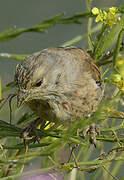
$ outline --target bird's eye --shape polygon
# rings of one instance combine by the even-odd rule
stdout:
[[[102,84],[102,82],[100,81],[96,81],[96,84],[99,86],[103,85]]]
[[[36,82],[34,86],[36,87],[40,87],[43,81],[41,80],[40,80]]]

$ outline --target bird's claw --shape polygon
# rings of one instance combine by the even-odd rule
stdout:
[[[99,135],[100,135],[100,127],[94,123],[92,123],[84,132],[83,130],[83,134],[84,138],[87,134],[89,135],[89,139],[90,143],[94,144],[95,148],[96,146],[96,136]]]
[[[38,122],[37,124],[38,119],[37,119],[33,121],[25,128],[24,128],[22,132],[21,131],[21,136],[20,137],[24,139],[24,144],[26,144],[26,142],[32,140],[33,139],[35,143],[37,141],[39,144],[40,138],[38,134],[37,126]]]

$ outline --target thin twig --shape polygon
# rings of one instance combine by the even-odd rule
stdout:
[[[109,170],[104,166],[103,167],[104,169],[113,179],[118,180],[119,180],[117,177],[113,176]]]
[[[16,94],[14,94],[10,97],[9,102],[10,114],[10,123],[11,125],[12,117],[12,105],[11,107],[12,99],[16,96],[18,95]]]

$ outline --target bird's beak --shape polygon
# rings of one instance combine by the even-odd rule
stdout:
[[[17,100],[17,106],[18,108],[25,103],[30,101],[34,99],[39,99],[39,91],[38,93],[34,92],[36,93],[29,91],[24,90],[20,90],[18,91]],[[48,94],[44,92],[40,92],[40,96],[42,97],[41,100],[48,100],[49,98],[48,99]]]
[[[18,109],[22,104],[24,104],[26,97],[27,99],[28,94],[26,92],[20,91],[19,90],[17,97],[17,105]]]

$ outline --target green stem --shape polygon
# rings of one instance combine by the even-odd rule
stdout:
[[[2,88],[1,77],[0,78],[0,101],[2,98]]]
[[[113,67],[116,68],[115,66],[116,66],[118,55],[120,50],[122,39],[123,34],[124,32],[124,28],[122,29],[121,30],[118,36],[117,43],[116,45],[114,54],[113,59]]]
[[[97,45],[94,52],[94,57],[98,62],[99,60],[99,58],[105,50],[106,50],[111,46],[112,46],[116,39],[117,39],[118,35],[124,26],[124,15],[120,17],[122,18],[121,19],[117,24],[113,25],[113,27],[104,35],[100,38],[100,40]]]
[[[89,17],[88,19],[87,26],[87,35],[88,45],[88,49],[91,49],[92,47],[91,38],[90,40],[91,28],[92,22],[92,18]],[[85,0],[86,6],[87,11],[90,12],[91,10],[91,8],[92,0]]]

